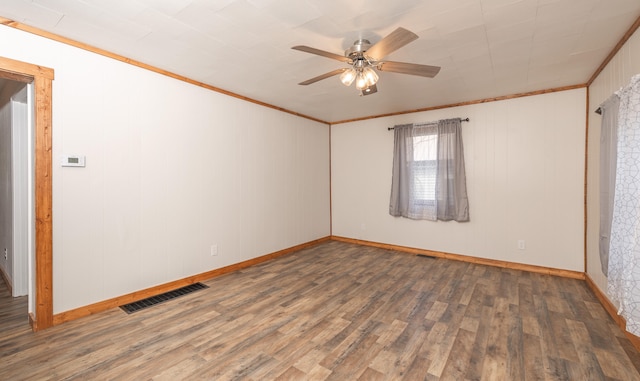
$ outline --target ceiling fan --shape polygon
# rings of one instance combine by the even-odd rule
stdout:
[[[292,49],[318,55],[347,63],[350,67],[337,69],[299,83],[301,85],[308,85],[336,75],[340,75],[340,80],[345,86],[349,86],[355,81],[357,89],[361,91],[361,95],[368,95],[377,92],[376,84],[379,78],[375,70],[427,77],[432,78],[440,71],[440,67],[402,62],[388,61],[382,61],[383,58],[418,38],[417,34],[400,27],[373,45],[366,39],[360,39],[354,42],[352,46],[346,50],[343,56],[322,50],[302,45],[292,47]]]

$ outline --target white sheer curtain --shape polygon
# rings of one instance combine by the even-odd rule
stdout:
[[[461,127],[461,120],[457,118],[428,123],[399,125],[394,127],[394,158],[389,213],[394,216],[400,216],[413,219],[442,220],[469,221],[469,215]]]
[[[608,292],[613,301],[619,303],[619,314],[626,319],[627,330],[634,335],[640,335],[640,75],[635,75],[628,86],[618,92],[620,99],[618,122],[617,166],[610,243],[608,271]]]

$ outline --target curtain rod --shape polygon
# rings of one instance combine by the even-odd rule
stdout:
[[[471,120],[468,117],[464,119],[461,119],[461,122],[468,122]],[[388,127],[388,131],[394,130],[394,127]]]

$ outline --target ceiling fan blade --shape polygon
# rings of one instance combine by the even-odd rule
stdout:
[[[294,46],[293,45],[292,49],[301,51],[321,56],[333,59],[344,62],[351,62],[350,58],[322,50],[302,45]]]
[[[319,81],[328,78],[342,73],[346,70],[348,70],[348,68],[340,68],[342,69],[337,69],[332,71],[315,77],[307,80],[303,82],[299,83],[299,85],[308,85]]]
[[[405,74],[427,77],[432,78],[436,76],[439,72],[441,68],[437,66],[433,66],[409,63],[389,61],[385,61],[377,64],[378,70],[383,71]]]
[[[391,33],[375,44],[366,51],[365,54],[366,55],[377,61],[418,38],[416,34],[403,28],[399,27]]]

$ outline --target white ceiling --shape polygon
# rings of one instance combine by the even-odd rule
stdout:
[[[285,109],[330,122],[585,83],[640,14],[639,0],[254,0],[1,0],[0,16],[107,50],[180,75]],[[299,82],[338,68],[345,67],[344,63],[290,49],[293,45],[305,45],[340,54],[360,37],[374,43],[400,26],[417,34],[420,38],[388,56],[390,60],[441,66],[441,72],[433,79],[385,72],[380,74],[377,94],[361,97],[353,85],[347,88],[335,77],[302,87]]]

